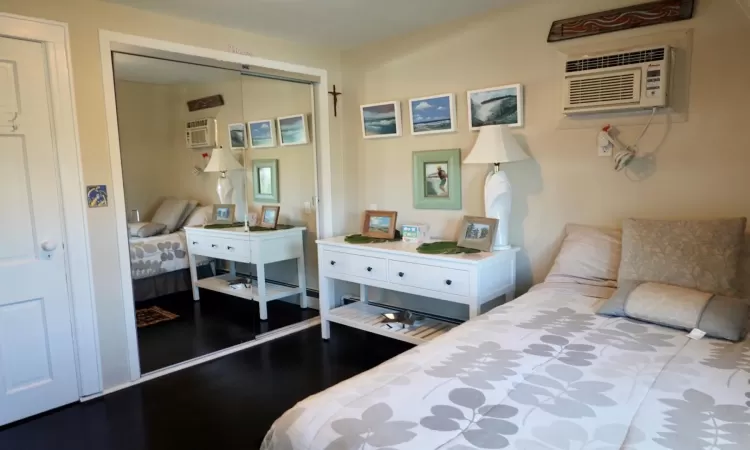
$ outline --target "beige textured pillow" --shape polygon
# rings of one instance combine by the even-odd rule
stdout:
[[[182,200],[175,198],[166,198],[159,207],[150,222],[164,224],[168,233],[173,233],[177,228],[181,219],[184,220],[182,216],[189,204],[188,200]]]
[[[128,225],[129,235],[132,237],[136,237],[145,238],[155,236],[161,234],[166,228],[164,224],[155,223],[147,222],[140,222],[138,223],[129,223]]]
[[[667,221],[632,219],[625,220],[623,224],[622,255],[619,272],[619,281],[647,281],[669,284],[727,296],[735,296],[738,292],[738,267],[744,244],[745,218],[732,219],[683,221]]]
[[[566,229],[566,236],[553,266],[545,280],[546,283],[570,283],[608,287],[617,287],[617,281],[618,269],[621,257],[621,230],[573,224],[567,224]]]
[[[743,252],[741,256],[740,265],[738,276],[739,278],[740,296],[741,298],[750,299],[750,235],[745,235],[745,239]]]

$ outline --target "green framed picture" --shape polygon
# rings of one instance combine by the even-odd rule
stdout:
[[[271,160],[253,160],[253,171],[252,175],[253,185],[253,197],[256,202],[263,203],[279,203],[278,174],[278,160],[273,159]]]
[[[420,209],[462,210],[461,175],[461,153],[459,148],[451,150],[423,151],[413,153],[413,185],[414,207]]]

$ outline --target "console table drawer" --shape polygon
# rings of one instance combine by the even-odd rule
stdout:
[[[470,295],[470,281],[469,272],[465,271],[434,266],[405,262],[390,259],[388,272],[389,276],[388,279],[391,283],[415,287],[452,294],[466,296]]]
[[[379,258],[349,254],[347,257],[346,269],[350,275],[383,281],[387,281],[387,260]]]
[[[322,264],[322,270],[332,273],[348,274],[349,275],[383,281],[387,281],[387,262],[385,259],[325,250],[320,252],[320,264]]]
[[[242,262],[249,262],[251,259],[251,250],[249,241],[242,239],[229,239],[201,236],[188,236],[188,250],[196,255],[225,259]]]
[[[348,254],[325,250],[319,251],[319,271],[322,272],[345,274],[349,272],[346,270]]]

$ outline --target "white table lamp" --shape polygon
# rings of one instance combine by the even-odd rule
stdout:
[[[242,170],[242,165],[233,157],[229,151],[221,147],[213,149],[209,162],[203,172],[216,172],[220,173],[217,185],[217,191],[221,204],[232,204],[234,188],[231,181],[227,176],[227,171]]]
[[[494,164],[494,172],[489,174],[486,179],[484,195],[485,217],[499,219],[493,250],[502,250],[510,248],[508,240],[512,195],[511,185],[505,173],[500,170],[500,164],[528,159],[528,154],[521,148],[516,139],[507,126],[501,125],[482,127],[476,142],[471,152],[463,162],[467,164]]]

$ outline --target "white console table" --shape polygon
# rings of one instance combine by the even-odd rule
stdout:
[[[417,245],[400,242],[373,244],[346,244],[344,237],[317,240],[320,281],[320,312],[323,339],[330,339],[330,322],[338,323],[416,344],[423,343],[450,330],[455,325],[429,319],[415,329],[394,329],[383,323],[382,313],[389,310],[368,304],[367,290],[369,286],[423,296],[468,305],[470,319],[478,315],[483,304],[503,296],[509,301],[513,299],[515,288],[516,258],[517,248],[497,252],[453,255],[430,255],[417,253]],[[360,301],[344,306],[336,307],[333,284],[336,279],[360,284]]]
[[[200,300],[199,287],[258,302],[261,320],[268,320],[267,302],[299,294],[302,308],[307,308],[306,283],[303,237],[306,227],[297,227],[281,230],[254,232],[245,232],[243,228],[207,229],[200,227],[186,227],[186,232],[194,300]],[[267,284],[265,276],[265,264],[286,260],[297,259],[298,275],[298,288]],[[230,261],[230,274],[198,280],[195,256],[202,256]],[[240,289],[231,289],[226,281],[236,277],[236,262],[256,264],[258,282],[250,288]]]

